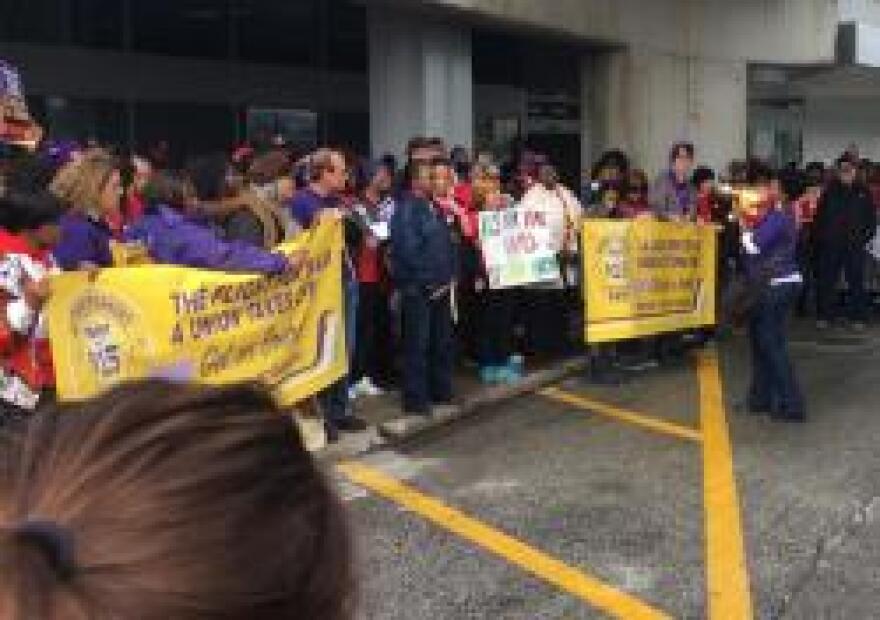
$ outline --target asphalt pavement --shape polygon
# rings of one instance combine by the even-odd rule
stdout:
[[[356,533],[361,584],[361,618],[593,618],[616,617],[853,619],[880,618],[880,374],[880,331],[857,336],[839,333],[818,337],[808,329],[798,329],[792,348],[809,403],[809,421],[802,425],[782,424],[736,411],[748,374],[748,351],[738,337],[678,366],[639,372],[622,388],[598,388],[576,375],[541,393],[523,396],[444,427],[396,448],[387,448],[332,466]],[[710,385],[716,359],[721,391],[714,399]]]

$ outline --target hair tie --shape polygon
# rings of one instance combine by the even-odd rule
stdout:
[[[31,520],[24,522],[15,528],[14,536],[20,541],[31,545],[38,549],[48,561],[55,573],[63,582],[72,578],[76,571],[76,565],[74,539],[73,535],[69,529],[51,521]]]

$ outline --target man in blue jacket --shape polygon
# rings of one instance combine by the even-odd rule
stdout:
[[[391,220],[391,258],[394,281],[401,293],[404,361],[403,407],[407,414],[430,415],[430,404],[448,404],[452,397],[453,340],[452,335],[452,288],[455,275],[455,262],[451,228],[443,215],[433,204],[431,194],[431,163],[413,162],[410,168],[410,187]]]

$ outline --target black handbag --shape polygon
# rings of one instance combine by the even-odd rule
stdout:
[[[764,295],[770,287],[777,270],[778,263],[782,262],[784,255],[783,251],[771,255],[762,262],[755,273],[737,273],[733,278],[722,296],[722,323],[736,327],[740,327],[745,324]]]

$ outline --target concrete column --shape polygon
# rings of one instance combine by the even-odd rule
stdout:
[[[471,149],[473,142],[473,83],[471,33],[470,28],[429,22],[422,18],[411,18],[404,14],[371,8],[368,16],[369,38],[370,121],[372,147],[374,154],[389,152],[402,155],[408,140],[415,135],[441,136],[451,145],[461,145]]]
[[[747,146],[747,82],[745,61],[712,61],[672,54],[631,48],[626,50],[604,52],[597,57],[594,70],[595,90],[591,110],[594,115],[594,133],[593,148],[596,153],[608,148],[620,148],[631,154],[634,164],[653,174],[666,167],[669,147],[675,141],[688,140],[695,143],[698,161],[719,169],[726,167],[731,160],[745,158]]]

